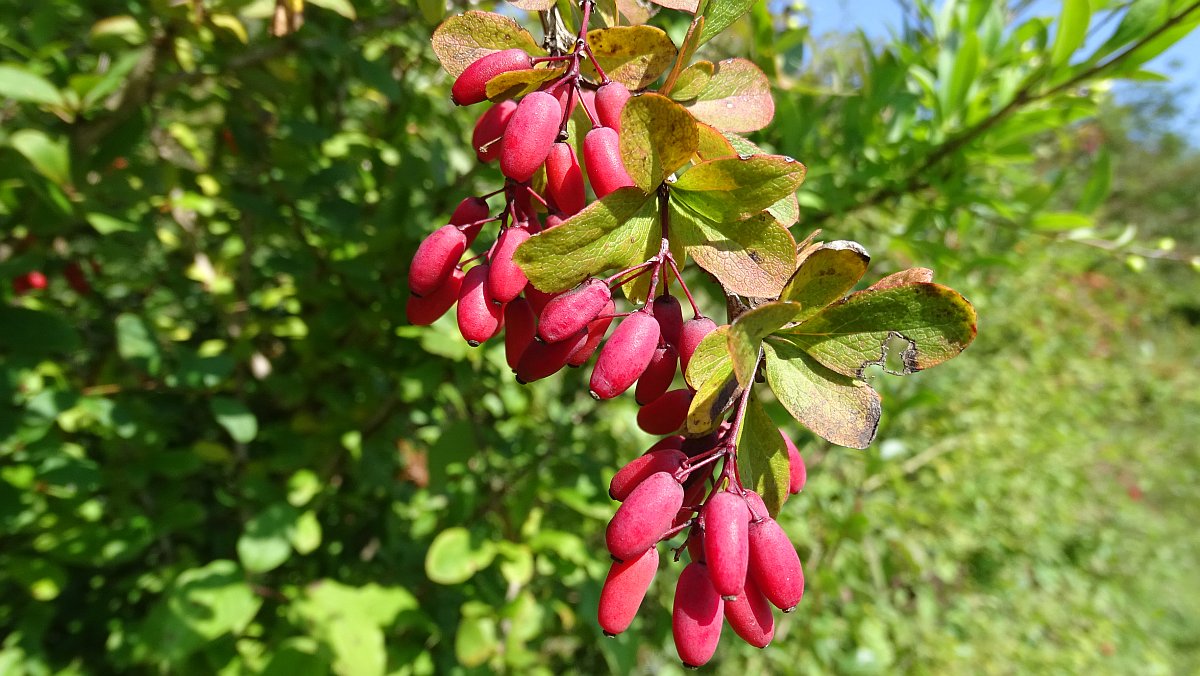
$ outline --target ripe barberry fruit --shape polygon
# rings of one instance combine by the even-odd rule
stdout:
[[[687,458],[682,452],[675,449],[662,449],[639,456],[624,466],[615,474],[610,483],[609,494],[612,499],[618,501],[624,501],[635,488],[648,477],[659,472],[676,472]]]
[[[557,137],[562,117],[562,110],[556,98],[545,92],[535,91],[524,97],[511,117],[501,143],[500,168],[504,175],[518,182],[527,182],[545,161]]]
[[[459,226],[466,238],[466,245],[470,246],[477,236],[483,226],[483,222],[489,218],[490,210],[486,201],[479,197],[471,197],[462,200],[453,212],[449,221],[451,225]]]
[[[785,612],[791,612],[802,599],[804,588],[804,577],[798,554],[786,534],[774,519],[767,517],[750,524],[748,531],[749,549],[749,571],[760,590],[771,603]]]
[[[770,605],[750,576],[747,576],[743,591],[733,600],[724,602],[724,617],[736,634],[749,644],[758,648],[764,648],[773,640],[774,630],[774,619]]]
[[[492,302],[486,291],[486,282],[489,272],[489,265],[485,263],[471,268],[464,277],[458,300],[457,317],[460,332],[469,345],[475,347],[496,335],[502,326],[504,306]]]
[[[568,217],[577,213],[584,208],[586,200],[582,173],[573,147],[567,142],[555,142],[546,160],[546,192],[558,210]]]
[[[806,468],[803,459],[793,441],[780,429],[780,433],[784,440],[787,449],[789,460],[789,494],[796,494],[802,490],[806,482]]]
[[[499,303],[508,303],[522,293],[528,282],[527,277],[513,259],[514,252],[519,246],[530,238],[530,232],[526,228],[514,226],[504,229],[499,236],[490,260],[490,267],[487,281],[489,296]]]
[[[615,310],[615,302],[610,300],[607,305],[601,312],[598,318],[591,321],[587,326],[587,340],[575,350],[568,359],[568,366],[579,367],[588,361],[602,340],[613,320],[613,314]]]
[[[682,505],[684,489],[670,472],[658,472],[647,477],[632,491],[613,516],[606,529],[606,542],[609,553],[618,561],[631,560],[656,544],[670,528],[674,516]]]
[[[555,297],[561,294],[561,292],[549,293],[541,291],[529,283],[524,290],[525,297],[529,300],[536,314],[540,315],[549,301]]]
[[[560,225],[567,220],[567,217],[558,213],[551,213],[547,215],[545,226],[545,230],[551,229]]]
[[[588,338],[582,330],[577,336],[555,343],[547,343],[537,340],[533,340],[526,349],[516,368],[516,376],[519,383],[526,384],[550,376],[562,369],[567,363],[569,356]]]
[[[682,308],[678,299],[669,294],[662,294],[655,298],[651,307],[651,312],[659,323],[662,336],[664,341],[671,346],[678,348],[683,324]]]
[[[744,495],[750,515],[752,522],[771,516],[763,500],[758,494],[751,490],[746,490]]]
[[[510,118],[517,107],[517,103],[512,100],[506,100],[495,104],[486,111],[478,120],[474,128],[472,136],[472,144],[481,163],[488,163],[496,160],[500,157],[501,140]]]
[[[597,88],[595,100],[596,112],[601,125],[620,131],[621,123],[621,114],[631,94],[626,86],[619,82],[611,81]]]
[[[656,435],[672,433],[682,427],[686,419],[694,393],[687,388],[680,388],[665,393],[640,409],[637,415],[637,425],[645,432]]]
[[[653,355],[660,337],[658,324],[648,312],[639,310],[626,317],[617,327],[610,338],[600,351],[598,360],[590,380],[590,389],[592,396],[598,399],[610,399],[627,390],[645,371]]]
[[[80,264],[76,261],[72,261],[64,268],[63,273],[66,280],[73,290],[82,295],[87,295],[91,293],[92,288]]]
[[[730,600],[743,590],[749,558],[748,533],[750,517],[745,499],[731,491],[720,491],[710,497],[703,511],[706,559],[714,587],[723,598]]]
[[[685,667],[696,668],[708,662],[715,652],[721,633],[724,602],[712,586],[706,565],[699,562],[691,562],[682,570],[675,592],[672,617],[672,631],[677,652]]]
[[[662,396],[669,388],[673,380],[676,371],[677,359],[675,348],[668,344],[657,347],[648,366],[638,380],[635,392],[635,399],[639,405],[646,405]]]
[[[685,374],[691,358],[702,339],[716,329],[716,324],[711,318],[701,316],[684,322],[681,329],[678,348],[680,361],[680,368]]]
[[[424,296],[434,293],[437,289],[449,276],[458,263],[467,245],[466,236],[455,225],[446,225],[431,233],[418,247],[414,255],[408,276],[410,289],[414,295]]]
[[[447,279],[431,294],[424,297],[410,295],[406,304],[406,317],[410,324],[417,326],[426,326],[432,324],[449,310],[459,298],[464,275],[461,269],[455,268]]]
[[[15,295],[21,295],[34,290],[41,290],[46,288],[47,284],[47,277],[41,272],[36,270],[17,276],[12,279],[12,285]]]
[[[611,291],[602,279],[590,278],[582,282],[573,289],[548,301],[539,318],[538,335],[547,342],[556,342],[581,331],[606,308],[612,300]]]
[[[572,92],[575,88],[575,82],[570,78],[563,78],[544,87],[543,91],[552,95],[558,100],[561,109],[565,112],[564,117],[570,117],[574,112],[579,100],[578,96],[572,96]]]
[[[596,127],[587,133],[584,139],[584,158],[589,180],[597,197],[601,199],[617,189],[635,185],[623,163],[620,153],[618,133],[610,127]]]
[[[695,516],[703,499],[707,492],[709,485],[706,477],[697,472],[690,476],[685,483],[685,489],[683,505],[677,513],[671,528],[679,527]],[[694,555],[693,560],[699,560]]]
[[[536,330],[536,317],[528,300],[519,296],[506,305],[504,312],[506,361],[510,368],[515,371],[522,355],[533,341]]]
[[[511,71],[532,68],[532,60],[529,54],[523,50],[514,48],[491,53],[477,60],[467,67],[456,79],[452,86],[451,97],[455,104],[462,106],[471,105],[487,99],[486,83],[499,74]]]
[[[601,591],[598,612],[598,621],[605,634],[611,637],[619,634],[629,627],[639,608],[658,568],[659,556],[656,548],[652,547],[633,559],[622,562],[613,562],[608,573]]]
[[[658,451],[668,449],[672,449],[679,450],[684,440],[684,435],[672,435],[663,438],[654,444],[644,452],[644,455]]]

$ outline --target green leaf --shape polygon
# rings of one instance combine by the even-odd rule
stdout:
[[[718,130],[710,125],[698,121],[697,126],[699,140],[697,150],[697,154],[702,161],[736,156],[738,152],[731,143],[729,139]]]
[[[799,205],[797,195],[793,192],[767,208],[768,212],[772,214],[784,227],[789,227],[797,222],[799,218]],[[757,155],[766,154],[760,147],[743,137],[731,132],[724,132],[723,137],[726,143],[734,151],[725,155],[737,154],[742,155]],[[702,159],[715,159],[720,156],[705,157]]]
[[[325,628],[323,636],[333,650],[335,657],[333,672],[340,674],[349,674],[367,676],[383,676],[386,672],[387,653],[383,632],[378,626],[353,614],[346,614],[338,622],[330,624]]]
[[[689,434],[703,434],[711,431],[719,425],[723,413],[730,408],[743,389],[734,375],[731,362],[721,362],[716,364],[713,372],[698,389],[690,405],[685,428]],[[689,363],[689,372],[692,368]]]
[[[237,443],[249,443],[257,437],[258,425],[256,417],[253,412],[248,409],[245,404],[235,399],[224,397],[215,397],[210,400],[210,408],[217,421]]]
[[[752,396],[748,403],[737,443],[737,467],[743,486],[755,491],[764,501],[771,516],[777,515],[788,496],[790,480],[790,464],[787,450],[780,432],[757,398]]]
[[[60,91],[48,80],[16,64],[0,64],[0,98],[6,98],[17,101],[29,102],[54,106],[64,106],[64,100]]]
[[[588,42],[598,62],[610,79],[620,82],[632,90],[644,89],[655,81],[673,64],[677,54],[675,45],[664,31],[654,26],[638,25],[605,28],[589,31],[587,36]],[[585,60],[583,72],[592,77],[596,77],[595,69]]]
[[[1096,161],[1091,174],[1085,186],[1078,205],[1078,211],[1085,214],[1093,214],[1104,201],[1109,194],[1113,178],[1112,156],[1107,146],[1103,146],[1096,157]]]
[[[292,547],[289,536],[297,519],[297,510],[286,503],[277,503],[270,506],[247,522],[243,533],[237,541],[237,552],[242,564],[249,572],[260,573],[270,571],[285,563],[292,553]]]
[[[290,542],[296,553],[303,555],[313,552],[320,546],[322,539],[322,528],[314,512],[308,511],[299,516],[288,533]]]
[[[657,254],[661,243],[661,232],[657,219],[639,213],[652,197],[634,187],[620,189],[591,204],[559,226],[534,235],[516,250],[514,259],[536,288],[549,292],[571,288],[590,275],[611,269],[619,269],[644,261]]]
[[[488,12],[469,11],[463,14],[447,18],[435,31],[432,37],[433,49],[443,67],[452,78],[457,78],[471,63],[491,53],[512,48],[520,48],[534,56],[546,54],[532,35],[511,18]]]
[[[36,171],[60,186],[67,186],[71,181],[69,155],[65,139],[53,140],[41,131],[30,129],[24,129],[13,133],[9,140],[9,144],[27,159]]]
[[[953,289],[932,283],[917,283],[881,290],[856,293],[840,303],[832,305],[799,326],[778,332],[832,370],[847,376],[860,378],[867,366],[883,363],[886,356],[884,345],[893,336],[909,344],[901,356],[904,363],[903,373],[910,373],[935,366],[957,355],[974,340],[976,333],[976,314],[971,304]]]
[[[473,616],[463,618],[459,623],[455,638],[454,651],[459,663],[466,667],[478,667],[482,665],[495,654],[499,646],[497,627],[495,618],[488,616]]]
[[[737,317],[728,330],[728,349],[732,359],[733,370],[741,386],[746,387],[752,385],[756,372],[763,338],[789,323],[795,321],[802,307],[799,303],[789,302],[771,302],[757,307]]]
[[[426,555],[425,562],[426,573],[430,580],[443,585],[459,584],[471,578],[474,574],[490,565],[496,554],[495,544],[475,535],[463,527],[453,527],[443,531],[436,536]]]
[[[158,343],[143,320],[135,314],[123,313],[116,317],[115,324],[117,351],[122,358],[137,365],[151,374],[157,373],[161,365],[161,356]]]
[[[976,78],[980,61],[979,37],[974,33],[969,32],[963,35],[961,45],[952,55],[953,63],[948,79],[943,83],[943,96],[942,107],[944,116],[948,118],[953,116],[964,108],[969,90]]]
[[[696,211],[719,223],[740,220],[756,215],[782,199],[794,194],[805,179],[806,167],[792,158],[778,155],[754,155],[710,160],[694,165],[671,186],[672,195]]]
[[[1085,213],[1054,211],[1050,212],[1040,212],[1035,215],[1032,222],[1034,229],[1042,231],[1055,231],[1072,230],[1094,226],[1094,219]]]
[[[721,61],[705,85],[686,106],[697,119],[723,131],[738,132],[750,132],[762,129],[768,125],[774,117],[775,107],[769,80],[760,68],[746,59],[737,58]]]
[[[89,213],[85,217],[88,222],[96,231],[102,235],[108,235],[117,232],[135,232],[139,229],[137,225],[100,213]]]
[[[715,65],[709,61],[699,61],[689,66],[680,72],[674,87],[670,92],[670,96],[673,100],[680,101],[696,98],[701,94],[712,78],[715,71]]]
[[[778,295],[795,269],[795,242],[790,233],[768,213],[764,212],[750,218],[720,224],[677,203],[672,198],[670,211],[672,240],[680,242],[689,256],[701,267],[716,276],[725,287],[734,293],[748,297],[773,298]]]
[[[201,646],[229,633],[236,636],[246,630],[262,605],[263,599],[254,593],[246,581],[244,572],[232,561],[216,560],[203,567],[186,570],[175,579],[162,602],[149,613],[140,632],[139,640],[154,646],[165,658],[180,661]]]
[[[1057,25],[1057,32],[1050,59],[1051,65],[1056,66],[1066,64],[1077,49],[1084,43],[1091,15],[1090,0],[1063,0],[1061,13]]]
[[[749,10],[754,5],[754,0],[709,0],[702,15],[705,20],[700,36],[700,44],[707,42],[724,30]]]
[[[79,349],[81,342],[79,334],[73,326],[58,315],[28,308],[0,305],[0,349],[9,353],[34,356],[73,352]]]
[[[765,369],[767,380],[776,397],[795,419],[819,436],[835,444],[852,448],[866,448],[874,438],[881,415],[881,398],[867,383],[829,370],[798,348],[770,338],[764,345],[766,364]]]
[[[647,193],[654,191],[666,178],[686,163],[694,154],[698,145],[698,134],[695,121],[686,110],[666,97],[655,94],[641,94],[630,99],[623,110],[621,118],[620,150],[623,163],[638,188]]]
[[[849,241],[835,241],[822,244],[801,260],[799,266],[782,291],[779,299],[799,302],[803,308],[794,321],[802,321],[811,317],[829,304],[841,299],[861,280],[867,269],[870,259],[869,255],[859,244]]]
[[[307,3],[325,9],[332,11],[352,21],[356,20],[357,17],[356,12],[350,0],[307,0]]]
[[[685,376],[686,382],[694,389],[698,389],[712,376],[719,371],[727,369],[732,370],[728,336],[731,326],[723,325],[718,327],[703,338],[697,346],[689,363]]]

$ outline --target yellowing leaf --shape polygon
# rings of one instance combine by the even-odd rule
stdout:
[[[829,304],[841,299],[856,285],[866,272],[870,259],[866,251],[858,243],[847,241],[834,241],[822,245],[807,255],[785,287],[780,298],[799,302],[803,308],[794,321],[802,321],[814,315]]]
[[[688,161],[696,151],[698,140],[695,120],[686,110],[666,97],[655,94],[643,94],[631,98],[626,105],[621,117],[620,149],[623,162],[636,186],[647,192],[655,190],[662,181]]]
[[[756,131],[767,126],[773,119],[775,108],[768,79],[761,69],[746,59],[737,58],[721,61],[703,89],[696,96],[696,100],[688,104],[688,108],[698,119],[723,131],[744,132]]]
[[[769,339],[764,345],[766,364],[765,369],[768,382],[780,402],[799,422],[819,436],[835,444],[852,448],[866,448],[874,438],[881,414],[881,400],[878,394],[865,383],[827,369],[796,347],[783,342]]]
[[[763,500],[770,514],[777,515],[783,503],[787,499],[790,480],[790,464],[787,449],[779,430],[758,400],[752,396],[748,403],[737,443],[737,460],[739,473],[743,486],[756,492]]]
[[[678,238],[683,244],[687,253],[701,267],[714,275],[730,292],[749,297],[776,298],[795,269],[795,242],[790,233],[769,214],[764,212],[747,219],[720,224],[679,204],[672,200],[670,214],[672,239]]]
[[[443,67],[451,77],[457,78],[471,63],[493,52],[511,48],[523,49],[533,55],[544,55],[544,51],[530,33],[510,18],[489,12],[469,11],[463,14],[448,18],[435,31],[432,37],[432,46]]]
[[[640,25],[605,28],[593,30],[588,33],[588,41],[596,58],[608,77],[625,85],[631,90],[640,90],[650,85],[672,65],[677,54],[676,47],[665,32],[653,26]],[[584,73],[594,76],[596,71],[589,65],[584,66]]]

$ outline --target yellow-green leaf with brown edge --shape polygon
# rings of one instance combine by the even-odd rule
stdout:
[[[733,321],[727,334],[728,352],[731,357],[734,373],[741,385],[748,386],[753,382],[759,362],[760,348],[764,338],[784,326],[795,321],[802,308],[799,303],[784,301],[765,303],[740,315]]]
[[[704,89],[711,79],[715,70],[715,65],[708,61],[699,61],[685,68],[679,75],[673,88],[669,94],[672,99],[678,101],[686,101],[697,97]]]
[[[852,448],[866,448],[874,438],[881,414],[881,398],[870,386],[863,382],[827,369],[800,349],[782,340],[770,337],[763,345],[767,381],[779,401],[792,416],[815,434],[835,444]]]
[[[686,420],[686,430],[688,434],[703,434],[713,431],[720,423],[722,414],[730,408],[743,389],[732,372],[732,363],[728,363],[718,364],[713,372],[698,389],[692,400]]]
[[[621,116],[620,148],[622,160],[636,186],[647,192],[654,191],[664,179],[685,164],[694,154],[698,145],[698,135],[694,119],[684,108],[665,97],[655,94],[641,94],[630,99],[626,104]]]
[[[653,83],[673,64],[677,54],[675,45],[664,31],[652,26],[641,25],[637,26],[622,26],[592,30],[587,35],[588,42],[597,60],[609,78],[622,83],[631,90],[641,90]],[[595,78],[596,74],[590,62],[585,62],[582,72]]]
[[[830,304],[843,298],[861,280],[867,269],[871,257],[862,246],[853,241],[835,241],[822,244],[803,259],[780,295],[780,299],[795,301],[804,306],[793,321],[803,321],[811,317]]]
[[[433,49],[443,67],[452,78],[456,78],[471,64],[490,53],[512,48],[519,48],[535,56],[545,55],[545,51],[539,45],[532,35],[511,18],[489,12],[470,11],[448,18],[436,29],[432,37]]]
[[[716,276],[726,289],[739,295],[760,298],[776,298],[795,269],[795,242],[790,233],[766,211],[745,220],[717,223],[672,200],[670,211],[670,232],[673,240],[677,239],[682,242],[688,255],[702,268]]]
[[[731,360],[728,344],[729,325],[723,325],[718,327],[703,338],[694,351],[684,375],[688,385],[697,390],[715,373]]]
[[[547,82],[561,76],[565,73],[565,68],[534,68],[506,72],[495,76],[486,83],[487,98],[494,102],[518,98],[538,89]]]

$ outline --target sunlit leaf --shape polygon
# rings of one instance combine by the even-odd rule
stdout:
[[[743,132],[755,131],[766,127],[774,117],[775,106],[771,91],[770,82],[760,68],[746,59],[737,58],[721,61],[706,84],[695,96],[695,100],[686,104],[690,111],[700,120],[724,131]]]
[[[798,348],[770,338],[764,345],[766,362],[765,369],[767,380],[780,403],[800,422],[811,431],[834,444],[855,448],[866,448],[874,438],[881,414],[881,400],[877,392],[864,382],[829,370]]]
[[[620,149],[623,162],[636,186],[646,192],[652,191],[667,177],[689,160],[696,151],[698,140],[695,120],[685,109],[665,97],[655,94],[641,94],[630,99],[622,112],[621,121]]]
[[[432,37],[432,46],[443,67],[451,77],[456,77],[472,63],[493,52],[513,48],[523,49],[533,55],[541,55],[545,53],[533,36],[511,18],[488,12],[470,11],[463,14],[448,18],[437,28]]]
[[[760,494],[771,516],[777,515],[788,495],[790,479],[790,466],[788,452],[779,430],[756,397],[750,396],[737,443],[737,458],[739,475],[743,486]]]
[[[677,54],[676,48],[668,35],[659,28],[645,25],[633,26],[620,26],[593,30],[588,33],[588,41],[598,62],[610,79],[620,82],[632,90],[640,90],[652,84],[673,64]],[[583,72],[593,77],[596,71],[589,64],[584,67]]]

